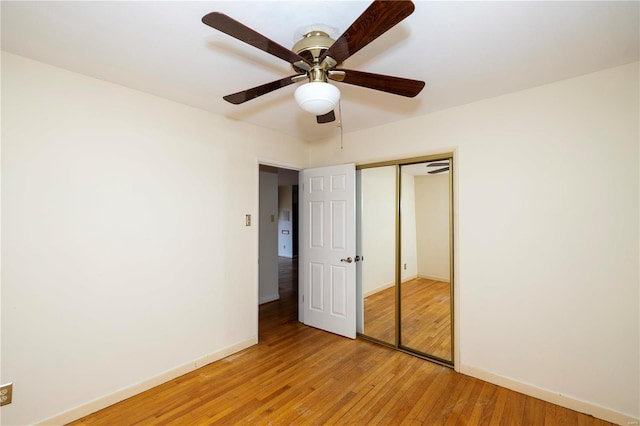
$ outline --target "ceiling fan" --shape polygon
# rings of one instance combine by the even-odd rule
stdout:
[[[336,120],[334,110],[339,100],[340,92],[336,86],[329,84],[327,80],[331,80],[408,97],[415,97],[426,84],[422,81],[340,68],[336,68],[351,56],[400,22],[412,13],[415,7],[411,1],[386,1],[375,0],[335,42],[326,32],[319,29],[310,31],[290,49],[284,47],[226,15],[219,12],[212,12],[202,18],[203,23],[222,32],[290,63],[296,74],[246,90],[224,96],[223,99],[234,104],[240,104],[294,83],[309,81],[296,89],[295,98],[302,109],[317,116],[317,123],[328,123]]]
[[[432,167],[441,167],[438,169],[428,171],[429,174],[437,174],[445,172],[450,170],[449,163],[448,161],[444,162],[436,162],[430,163],[426,165],[427,168]]]

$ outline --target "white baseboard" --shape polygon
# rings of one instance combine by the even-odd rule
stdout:
[[[395,286],[395,282],[391,282],[393,283],[383,285],[374,289],[371,290],[363,294],[363,298],[365,298],[370,296],[374,294],[387,289]]]
[[[121,389],[111,394],[93,400],[64,412],[58,414],[35,424],[39,425],[64,425],[131,397],[145,391],[174,379],[197,369],[254,345],[257,343],[257,338],[254,337],[230,346],[179,366],[126,388]]]
[[[403,278],[402,283],[408,282],[417,278],[421,278],[449,283],[451,280],[439,277],[417,274],[419,275],[414,275]],[[376,293],[387,289],[395,286],[395,282],[391,282],[393,283],[386,284],[371,290],[363,294],[363,298],[368,297]],[[264,303],[263,301],[259,303]]]
[[[432,280],[448,283],[450,282],[450,279],[448,278],[434,276],[432,275],[418,274],[418,277],[423,279]]]
[[[478,368],[466,365],[461,365],[459,372],[514,391],[530,396],[576,411],[590,415],[603,420],[624,426],[640,424],[640,419],[631,416],[599,405],[577,399],[548,390],[491,373]]]

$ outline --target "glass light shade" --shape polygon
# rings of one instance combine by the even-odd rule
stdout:
[[[295,92],[294,97],[299,106],[304,110],[317,116],[326,114],[335,109],[340,97],[340,92],[338,88],[331,84],[324,82],[309,82],[298,87]]]

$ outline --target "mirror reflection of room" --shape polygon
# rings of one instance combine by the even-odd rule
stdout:
[[[396,238],[396,166],[383,166],[358,170],[360,187],[359,196],[359,252],[365,258],[360,264],[359,278],[362,293],[364,325],[359,332],[367,336],[392,345],[396,344]]]
[[[401,166],[401,275],[400,298],[400,346],[418,352],[448,361],[452,361],[452,341],[450,237],[450,164],[448,159],[439,161]]]

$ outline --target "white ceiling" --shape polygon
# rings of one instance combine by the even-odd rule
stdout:
[[[293,99],[294,84],[238,106],[223,101],[222,96],[294,74],[288,63],[236,40],[201,23],[202,16],[212,11],[221,11],[286,47],[293,46],[296,31],[315,22],[336,27],[340,35],[365,9],[370,2],[350,1],[271,1],[251,2],[237,1],[157,2],[153,1],[67,2],[1,1],[2,48],[7,51],[101,79],[116,83],[239,120],[311,141],[325,138],[340,132],[335,124],[316,125],[315,117],[300,110]],[[640,58],[640,3],[636,1],[502,2],[443,2],[417,1],[414,14],[344,62],[347,68],[426,81],[426,88],[415,98],[411,99],[340,83],[343,129],[345,133],[375,126],[636,61]]]

